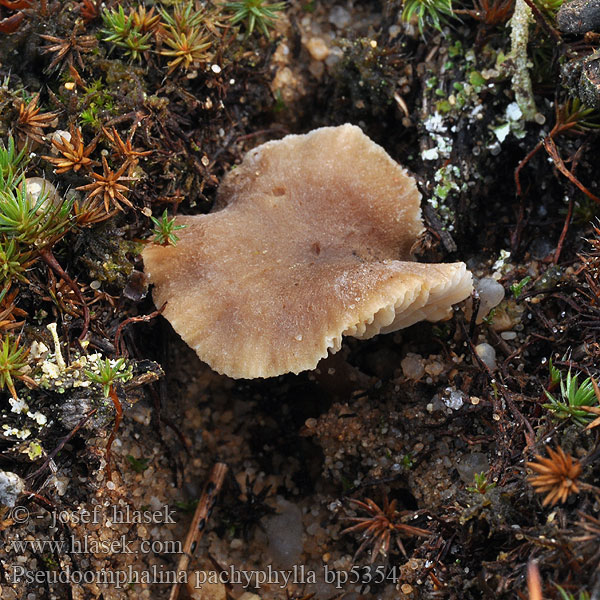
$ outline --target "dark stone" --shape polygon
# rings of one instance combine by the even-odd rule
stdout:
[[[565,33],[576,34],[582,34],[600,29],[600,0],[573,0],[562,5],[557,15],[557,23],[559,30]]]
[[[580,78],[578,91],[581,101],[588,107],[597,109],[600,108],[600,58],[596,58],[585,62],[583,66]]]

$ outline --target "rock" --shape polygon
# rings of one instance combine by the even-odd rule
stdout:
[[[65,141],[70,143],[72,135],[69,131],[57,129],[49,135],[47,137],[49,143],[55,142],[61,144]],[[58,155],[58,150],[53,144],[50,149],[51,154]]]
[[[583,62],[578,88],[580,98],[586,106],[597,109],[600,108],[600,59],[589,59]]]
[[[479,295],[480,300],[480,304],[477,316],[477,323],[481,323],[485,317],[489,314],[492,309],[501,303],[504,298],[505,292],[504,287],[494,279],[490,278],[483,278],[476,283],[476,289]]]
[[[277,506],[278,514],[264,519],[264,529],[267,536],[271,558],[276,568],[288,569],[299,563],[303,549],[302,536],[303,532],[302,513],[296,505],[279,497]]]
[[[459,390],[453,390],[453,388],[450,392],[448,397],[444,399],[444,404],[449,408],[453,410],[459,410],[463,406],[464,402],[464,397],[463,393]]]
[[[456,464],[456,467],[460,477],[465,484],[473,484],[475,474],[483,473],[487,473],[489,469],[489,462],[486,454],[477,452],[474,452],[463,456],[460,462]]]
[[[490,344],[486,343],[482,343],[475,346],[475,351],[478,356],[485,365],[492,371],[497,368],[496,361],[496,351]]]
[[[404,376],[409,379],[416,380],[420,379],[424,375],[425,371],[423,363],[423,358],[418,354],[412,353],[408,353],[404,359],[400,362]]]
[[[309,39],[306,45],[308,51],[313,59],[317,61],[322,61],[326,59],[329,54],[329,50],[326,44],[322,38],[314,37]]]
[[[559,10],[557,16],[557,23],[559,30],[565,33],[576,34],[582,34],[600,29],[600,0],[573,0],[570,2],[564,3]]]
[[[12,472],[0,471],[0,505],[8,507],[14,507],[18,498],[23,492],[25,489],[25,485],[23,481],[19,476]]]
[[[536,237],[529,246],[529,250],[533,258],[537,260],[542,260],[552,252],[554,251],[556,247],[554,243],[550,240],[546,238],[540,237]]]
[[[343,51],[339,46],[335,46],[329,49],[329,53],[328,56],[325,60],[327,67],[330,68],[336,65],[340,61],[343,56]]]
[[[58,206],[62,202],[62,198],[53,184],[41,177],[32,177],[25,179],[25,188],[28,201],[33,208],[44,196],[45,198],[38,209],[38,212],[47,208],[51,205]]]
[[[312,60],[309,67],[309,71],[315,78],[319,80],[323,76],[325,69],[325,64],[322,62]]]
[[[350,14],[346,9],[341,6],[337,5],[332,8],[329,18],[329,22],[336,26],[339,29],[343,29],[347,27],[351,22],[352,18]]]
[[[439,376],[443,373],[445,368],[444,364],[440,361],[430,356],[427,363],[425,367],[425,372],[433,378],[437,378]]]

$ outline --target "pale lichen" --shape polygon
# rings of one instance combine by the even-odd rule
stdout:
[[[524,0],[516,0],[513,16],[510,21],[511,35],[511,51],[509,57],[512,63],[512,88],[515,94],[516,101],[523,114],[523,118],[527,121],[535,121],[538,113],[534,100],[531,78],[529,71],[530,65],[527,52],[527,48],[529,40],[529,26],[533,19],[531,9]]]

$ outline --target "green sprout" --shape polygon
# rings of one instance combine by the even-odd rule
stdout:
[[[14,187],[23,171],[23,170],[29,159],[27,155],[27,150],[25,147],[18,153],[15,146],[14,138],[10,135],[7,145],[1,144],[0,147],[0,188],[7,188]]]
[[[172,73],[176,68],[181,67],[186,71],[195,64],[206,62],[209,56],[207,50],[211,45],[209,37],[201,26],[205,16],[204,11],[198,11],[190,0],[185,6],[181,4],[176,5],[172,15],[163,8],[159,9],[165,30],[164,43],[169,49],[161,50],[159,54],[172,57],[168,64],[168,74]]]
[[[497,311],[497,307],[494,307],[489,313],[486,317],[483,317],[482,321],[488,325],[491,325],[493,321]]]
[[[207,36],[195,28],[191,29],[189,32],[179,31],[170,28],[165,38],[165,43],[171,49],[161,51],[160,54],[174,58],[168,62],[169,69],[168,74],[174,71],[177,67],[182,66],[186,71],[194,64],[205,62],[208,60],[208,56],[207,49],[212,45]]]
[[[148,51],[151,47],[149,42],[151,35],[150,33],[143,34],[136,29],[134,27],[127,37],[120,43],[115,44],[124,48],[126,54],[130,56],[134,60],[139,60],[143,52]]]
[[[561,600],[590,600],[590,596],[588,592],[584,590],[579,592],[578,598],[572,593],[567,591],[556,583],[555,586],[559,592]]]
[[[177,32],[187,32],[201,25],[204,15],[202,11],[197,11],[191,1],[184,6],[181,4],[177,4],[172,15],[165,8],[159,8],[159,12],[162,18],[165,22],[166,26]]]
[[[546,16],[553,20],[555,19],[558,12],[563,3],[563,0],[534,0],[534,3],[541,12]]]
[[[559,369],[553,365],[552,359],[550,358],[549,362],[549,366],[550,378],[552,386],[554,386],[558,385],[561,380],[561,373]]]
[[[155,226],[153,231],[154,237],[153,242],[160,245],[172,244],[174,247],[179,240],[179,237],[173,232],[187,227],[184,225],[175,225],[175,217],[169,219],[166,208],[160,218],[150,217]]]
[[[401,462],[402,466],[406,469],[410,469],[412,468],[414,464],[412,454],[410,452],[402,456]]]
[[[231,24],[235,24],[245,21],[247,36],[251,35],[256,27],[268,38],[270,38],[269,28],[274,28],[277,17],[277,11],[281,11],[285,9],[285,2],[280,2],[268,3],[264,0],[240,0],[242,1],[226,2],[224,5],[225,8],[235,12],[230,18]]]
[[[573,99],[569,99],[562,105],[558,107],[556,120],[560,125],[560,131],[566,131],[573,129],[580,134],[589,131],[600,129],[600,112],[595,108],[588,107],[581,102],[578,97]]]
[[[26,347],[19,347],[19,338],[13,342],[9,336],[6,336],[0,343],[0,389],[7,387],[15,399],[18,399],[14,384],[14,379],[29,379],[21,372],[27,365],[26,358],[29,352]]]
[[[16,279],[24,283],[28,283],[25,273],[27,268],[33,264],[32,253],[21,249],[13,239],[7,240],[0,239],[0,288],[10,287],[11,280]]]
[[[100,360],[97,365],[99,370],[95,371],[86,370],[85,373],[89,380],[102,386],[104,397],[109,397],[111,388],[117,380],[127,380],[131,378],[131,370],[124,368],[125,362],[124,358],[113,360],[106,358],[104,361]]]
[[[474,485],[466,488],[469,492],[473,493],[477,493],[482,495],[486,493],[487,491],[496,487],[496,483],[492,482],[488,482],[486,473],[483,472],[479,473],[474,473]]]
[[[137,473],[141,473],[146,470],[149,466],[149,460],[145,458],[136,459],[133,455],[128,454],[126,457],[130,464],[133,470]]]
[[[100,117],[101,112],[113,113],[115,109],[115,101],[105,84],[101,79],[97,79],[92,82],[81,96],[79,105],[81,124],[87,125],[96,130],[101,129],[102,121]]]
[[[543,391],[551,403],[542,405],[553,413],[558,419],[567,419],[571,418],[580,425],[586,425],[594,418],[592,414],[580,407],[585,407],[596,406],[598,402],[591,378],[589,377],[580,384],[578,380],[579,374],[572,375],[570,368],[565,379],[550,362],[551,380],[556,383],[560,382],[560,397],[556,397],[546,390]]]
[[[98,111],[96,105],[91,105],[84,110],[80,112],[80,120],[83,125],[87,125],[94,129],[100,129],[102,122],[98,115]]]
[[[21,181],[20,187],[16,188],[0,190],[0,232],[22,244],[33,246],[39,249],[51,245],[66,234],[74,223],[71,211],[73,203],[73,199],[61,201],[57,203],[53,202],[47,194],[41,194],[34,203],[25,189],[24,181]]]
[[[429,21],[435,29],[441,31],[442,24],[446,22],[447,17],[453,16],[452,4],[452,0],[405,0],[402,12],[402,20],[408,23],[416,14],[419,32],[422,34],[425,27],[426,21]]]
[[[532,280],[531,276],[527,276],[517,283],[513,283],[510,287],[510,289],[514,297],[517,301],[521,295],[523,290],[527,284]]]
[[[126,15],[121,5],[119,5],[118,10],[112,9],[105,9],[102,14],[102,19],[106,28],[101,30],[106,36],[103,40],[117,44],[119,42],[126,38],[134,26],[133,21],[130,17]]]
[[[126,15],[121,5],[116,9],[105,9],[102,14],[102,18],[105,26],[101,31],[104,35],[103,40],[123,49],[133,60],[138,60],[142,53],[150,49],[151,32],[143,33],[140,27],[134,23],[133,15]]]

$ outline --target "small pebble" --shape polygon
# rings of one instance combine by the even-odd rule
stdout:
[[[351,22],[352,18],[350,14],[346,9],[341,6],[337,5],[332,8],[329,18],[329,22],[336,26],[339,29],[343,29],[348,26]]]
[[[425,372],[429,375],[433,377],[437,377],[443,373],[445,368],[443,363],[436,360],[434,360],[425,366]]]
[[[264,530],[267,535],[270,555],[272,561],[276,568],[289,568],[300,561],[303,546],[302,541],[303,528],[301,511],[296,505],[278,496],[277,503],[277,514],[264,519]]]
[[[68,131],[59,129],[51,133],[48,137],[50,143],[55,142],[61,144],[65,142],[71,142],[71,133]],[[58,155],[58,151],[53,145],[51,149],[51,154]]]
[[[32,207],[45,195],[46,199],[42,203],[38,210],[42,210],[47,207],[48,204],[52,204],[56,205],[60,203],[62,199],[55,186],[44,178],[38,177],[33,177],[25,179],[26,192],[28,201]]]
[[[322,38],[314,37],[309,39],[306,45],[308,51],[313,59],[317,61],[322,61],[326,59],[329,54],[329,50],[326,44]]]
[[[475,346],[475,351],[478,356],[481,360],[489,369],[493,371],[497,368],[496,361],[496,351],[490,344],[486,343],[482,343]]]
[[[325,69],[325,63],[317,61],[312,61],[309,67],[309,70],[312,76],[320,80],[324,73]]]
[[[238,538],[234,538],[230,543],[230,548],[233,550],[237,550],[242,548],[243,546],[243,542],[242,540]]]
[[[327,67],[331,68],[340,61],[343,56],[343,50],[340,48],[335,46],[329,50],[329,54],[325,60]]]
[[[18,498],[23,492],[25,488],[25,484],[21,478],[15,473],[7,471],[0,471],[0,504],[7,507],[14,507]]]
[[[456,390],[452,390],[448,398],[444,398],[444,402],[447,407],[453,410],[458,410],[462,407],[464,403],[463,396],[462,392]]]
[[[420,379],[426,371],[423,364],[423,359],[420,355],[412,353],[408,353],[406,357],[400,362],[404,376],[409,379],[416,380]]]
[[[477,315],[477,323],[481,323],[485,317],[489,314],[491,310],[501,303],[504,298],[505,291],[503,286],[492,278],[483,278],[477,282],[476,287],[480,300],[480,306]]]
[[[486,454],[478,452],[472,452],[474,453],[467,454],[462,457],[460,463],[455,464],[460,477],[465,484],[472,484],[475,474],[483,473],[487,473],[489,469],[489,462]]]

